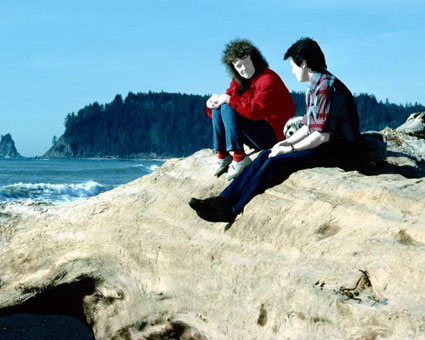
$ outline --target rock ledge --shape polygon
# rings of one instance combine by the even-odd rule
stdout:
[[[425,180],[417,174],[408,179],[395,172],[398,157],[411,157],[398,150],[391,165],[384,172],[368,176],[335,168],[321,168],[299,171],[283,183],[254,198],[229,230],[224,223],[212,224],[199,219],[187,204],[190,196],[203,197],[219,193],[228,183],[223,179],[216,179],[209,175],[216,158],[212,151],[203,150],[187,158],[170,160],[154,173],[88,200],[59,206],[31,203],[9,203],[0,205],[0,312],[4,314],[26,311],[67,313],[82,318],[93,329],[96,339],[234,339],[425,339],[425,297],[423,293],[425,246]],[[404,138],[411,138],[400,131],[387,130]],[[423,171],[415,155],[417,170]]]

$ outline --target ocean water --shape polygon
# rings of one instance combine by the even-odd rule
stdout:
[[[159,160],[132,160],[128,161],[112,160],[76,160],[38,159],[0,159],[0,202],[7,202],[17,200],[32,200],[59,204],[87,198],[112,189],[117,186],[131,181],[152,172],[162,165],[163,161]]]
[[[110,160],[58,160],[48,159],[44,160],[38,159],[0,159],[0,203],[27,200],[46,202],[60,204],[88,198],[153,172],[164,163],[159,160],[132,160],[128,161]],[[94,340],[90,330],[81,321],[65,315],[46,315],[16,314],[14,315],[0,317],[0,340],[60,340],[65,339],[74,340]]]

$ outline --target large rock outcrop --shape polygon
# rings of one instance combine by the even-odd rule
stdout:
[[[2,135],[0,139],[0,158],[20,158],[21,156],[18,152],[16,148],[15,144],[10,134],[5,134],[7,135]]]
[[[389,148],[386,159],[387,164],[394,170],[399,172],[408,177],[412,177],[425,176],[425,112],[419,112],[409,116],[406,122],[394,130],[389,128],[384,129],[383,133],[387,138],[389,142]]]
[[[74,158],[75,156],[73,151],[69,143],[67,143],[64,136],[61,136],[42,157],[45,158]]]
[[[209,174],[216,159],[212,151],[204,150],[184,159],[171,159],[152,174],[87,200],[59,206],[8,203],[1,206],[0,223],[0,310],[2,314],[26,311],[66,313],[82,318],[91,326],[97,339],[398,339],[425,339],[425,201],[425,179],[419,176],[422,162],[416,161],[416,176],[404,177],[397,173],[399,157],[409,159],[410,155],[394,150],[392,162],[384,161],[384,171],[367,176],[358,172],[345,172],[337,168],[321,168],[299,171],[283,183],[254,198],[233,224],[211,223],[199,219],[187,204],[190,196],[203,197],[218,193],[228,184],[224,178],[216,179]],[[400,138],[399,147],[412,137],[401,131],[387,130]],[[390,149],[395,147],[389,137]]]

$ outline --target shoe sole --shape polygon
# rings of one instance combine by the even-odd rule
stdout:
[[[231,223],[235,221],[235,217],[230,218],[226,218],[223,216],[217,217],[216,215],[213,217],[208,214],[203,213],[199,211],[196,211],[197,215],[201,218],[207,221],[212,222],[224,222]]]
[[[228,165],[215,173],[214,172],[214,176],[219,177],[226,172],[227,172],[228,168],[229,168],[230,164]]]

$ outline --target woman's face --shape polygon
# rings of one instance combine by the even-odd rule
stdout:
[[[248,56],[242,59],[238,59],[234,62],[232,63],[235,69],[239,74],[242,78],[249,79],[254,75],[255,71],[255,69],[252,61],[250,56],[248,54]]]

